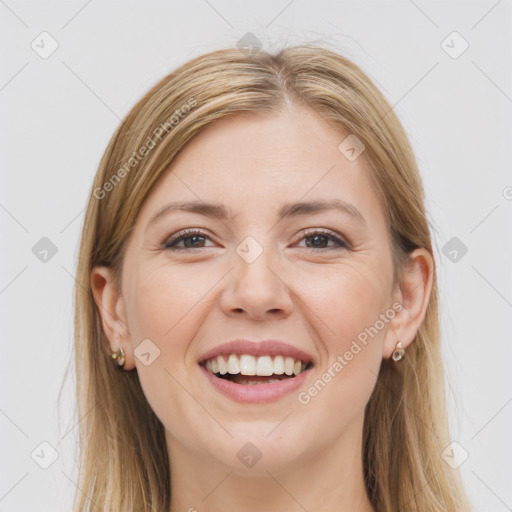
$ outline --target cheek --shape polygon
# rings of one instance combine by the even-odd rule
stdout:
[[[333,426],[346,425],[352,417],[363,409],[371,394],[376,381],[382,359],[382,344],[388,324],[392,317],[386,315],[390,308],[388,302],[391,279],[378,279],[378,271],[385,271],[375,266],[352,265],[330,273],[330,277],[317,287],[309,305],[318,315],[315,322],[322,339],[323,349],[326,353],[322,361],[318,380],[298,399],[304,406],[309,404],[321,414],[325,414],[326,407]]]
[[[315,286],[315,292],[310,297],[313,305],[324,325],[323,331],[326,335],[322,340],[325,344],[332,357],[349,349],[352,341],[357,339],[364,343],[364,334],[370,326],[374,325],[389,308],[391,277],[382,279],[379,275],[387,275],[384,269],[379,268],[375,265],[354,264],[330,273],[328,279],[324,279],[321,286]],[[380,338],[385,328],[380,321],[377,325],[379,334],[373,333],[372,339]]]
[[[185,423],[176,419],[176,410],[190,421],[199,424],[204,420],[204,412],[183,388],[190,389],[189,372],[194,364],[186,362],[189,346],[200,325],[198,317],[202,310],[201,303],[213,283],[202,283],[198,272],[180,272],[167,266],[158,265],[135,274],[126,290],[130,305],[127,312],[138,377],[145,396],[153,411],[170,432],[182,438],[187,437],[187,427]],[[138,356],[142,351],[136,347],[145,339],[150,339],[155,348],[148,351],[157,355],[150,364],[145,364],[142,357]]]
[[[152,268],[145,267],[143,272],[134,278],[129,293],[129,297],[131,305],[128,316],[131,320],[130,329],[135,344],[137,339],[150,338],[157,344],[162,351],[185,349],[187,341],[192,337],[184,335],[197,324],[193,321],[196,311],[200,309],[200,302],[204,300],[208,290],[212,285],[202,279],[198,272],[182,272],[164,265],[159,265]]]

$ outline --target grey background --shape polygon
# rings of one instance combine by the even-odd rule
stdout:
[[[229,0],[177,2],[120,2],[100,0],[77,2],[36,2],[0,0],[0,42],[2,66],[0,72],[0,225],[2,241],[0,276],[0,433],[0,511],[69,510],[75,489],[76,421],[71,414],[74,401],[74,377],[64,373],[71,356],[73,326],[72,295],[77,250],[86,199],[101,155],[119,120],[152,84],[183,62],[199,54],[237,42],[250,31],[269,49],[318,39],[326,41],[360,65],[380,87],[403,122],[414,146],[424,181],[435,242],[441,291],[445,362],[452,392],[449,396],[451,429],[458,456],[468,454],[460,469],[476,511],[489,512],[512,510],[512,441],[512,383],[510,366],[512,351],[512,221],[511,122],[512,100],[511,1],[445,2],[423,1],[263,1],[240,4]],[[53,54],[43,59],[30,45],[51,49],[51,40],[42,33],[46,30],[59,45]],[[48,247],[47,237],[55,247],[42,262],[35,254]],[[39,466],[51,463],[51,449],[43,441],[55,447],[59,458],[46,470]],[[456,58],[466,40],[470,47]],[[57,393],[64,382],[59,406]]]

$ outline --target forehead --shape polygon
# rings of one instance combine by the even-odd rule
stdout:
[[[172,163],[170,167],[158,181],[140,212],[140,222],[145,223],[163,206],[172,201],[198,201],[222,203],[237,217],[256,214],[261,217],[264,212],[277,215],[283,204],[300,201],[342,200],[355,206],[365,217],[374,221],[383,216],[363,157],[351,161],[337,148],[349,134],[326,120],[314,110],[291,107],[276,114],[234,116],[218,120],[210,124],[190,141]]]

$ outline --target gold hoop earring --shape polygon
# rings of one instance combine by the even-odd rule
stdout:
[[[124,365],[126,360],[126,355],[122,347],[121,346],[118,350],[111,353],[111,356],[114,361],[116,361],[119,368],[123,368]]]
[[[402,360],[404,358],[405,354],[405,350],[402,346],[402,344],[401,340],[398,340],[395,346],[395,349],[393,353],[392,352],[392,357],[393,361],[398,362]]]

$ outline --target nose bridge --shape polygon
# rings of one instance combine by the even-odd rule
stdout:
[[[263,235],[247,235],[236,248],[236,255],[234,263],[238,279],[243,280],[249,280],[256,283],[265,283],[265,287],[271,285],[275,279],[279,280],[272,269],[277,266],[276,263],[279,258],[272,245],[270,236],[263,237]]]
[[[238,310],[243,309],[252,316],[262,315],[271,310],[280,310],[289,312],[292,304],[289,287],[286,282],[286,276],[280,271],[279,256],[274,250],[270,236],[260,237],[248,235],[244,238],[235,249],[233,256],[233,262],[234,272],[230,273],[232,281],[224,301],[224,306],[231,310]]]

